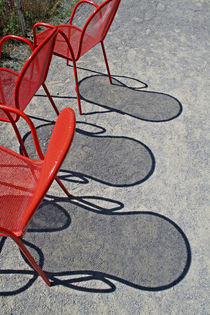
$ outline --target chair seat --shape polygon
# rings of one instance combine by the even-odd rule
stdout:
[[[56,27],[65,34],[72,48],[74,55],[75,60],[79,59],[78,58],[80,41],[81,33],[82,35],[82,30],[77,27],[69,25],[57,25]],[[53,52],[55,55],[68,59],[72,60],[72,56],[71,55],[67,44],[63,36],[62,36],[58,33],[55,44]],[[92,47],[97,43],[95,43],[95,38],[86,33],[83,39],[82,44],[80,56],[84,54]],[[37,34],[37,43],[40,44],[45,38],[48,34],[50,30],[51,29],[47,29]]]
[[[43,161],[36,161],[20,155],[4,147],[0,146],[0,230],[2,228],[7,230],[17,237],[21,237],[24,233],[24,229],[26,221],[27,216],[34,193],[38,183],[37,178],[39,178],[42,167]]]

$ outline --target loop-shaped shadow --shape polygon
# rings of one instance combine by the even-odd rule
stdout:
[[[177,224],[168,218],[157,213],[147,212],[115,212],[100,214],[93,211],[85,211],[80,207],[69,200],[65,199],[65,207],[69,211],[72,221],[69,228],[59,233],[59,236],[54,234],[36,234],[36,244],[41,247],[45,258],[45,268],[50,276],[50,278],[54,278],[56,284],[63,285],[75,289],[93,292],[104,292],[115,289],[105,281],[115,280],[139,289],[153,291],[163,290],[172,287],[184,278],[190,266],[191,258],[191,252],[188,240],[184,233]],[[33,233],[27,233],[26,236],[30,242]],[[50,238],[50,247],[48,244]]]
[[[148,179],[153,173],[155,166],[155,159],[150,149],[143,143],[132,138],[121,136],[100,136],[106,130],[102,127],[82,122],[78,122],[74,139],[70,151],[63,164],[60,172],[62,181],[63,180],[80,183],[88,183],[88,179],[94,180],[106,185],[117,187],[126,187],[136,185],[141,183]],[[47,146],[53,126],[53,124],[45,124],[36,128],[41,146],[45,153]],[[30,132],[23,138],[30,157],[37,158],[32,144],[32,138]]]
[[[90,211],[101,214],[110,214],[115,211],[118,211],[124,208],[124,204],[122,202],[114,200],[113,199],[96,196],[75,196],[71,195],[70,200],[71,203],[84,209]]]
[[[3,263],[1,263],[0,273],[1,281],[0,296],[7,296],[16,295],[28,289],[34,282],[37,279],[38,275],[31,266],[31,270],[25,270],[3,269],[2,267]],[[44,263],[44,257],[42,252],[38,247],[31,243],[25,240],[23,240],[23,241],[30,251],[32,250],[34,255],[35,252],[35,254],[36,260],[41,268],[43,268],[42,267]],[[30,265],[28,261],[26,261],[25,257],[21,254],[26,263]],[[3,255],[3,253],[0,254]]]
[[[92,75],[81,80],[79,84],[81,99],[85,100],[85,101],[107,109],[110,111],[115,111],[124,114],[126,114],[139,119],[152,122],[160,122],[169,121],[179,116],[182,111],[182,106],[179,100],[172,96],[164,93],[151,91],[146,91],[139,88],[129,86],[119,80],[120,76],[113,76],[113,83],[111,86],[106,75]],[[84,114],[85,115],[100,113],[98,110],[93,112]]]
[[[101,273],[93,272],[84,272],[80,271],[82,272],[71,272],[57,273],[51,274],[51,278],[53,281],[52,286],[60,285],[73,289],[81,291],[97,293],[110,293],[116,290],[116,286],[108,279],[104,277]]]

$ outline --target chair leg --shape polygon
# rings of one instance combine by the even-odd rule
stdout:
[[[78,78],[77,73],[77,69],[75,60],[72,60],[74,72],[75,83],[76,87],[77,98],[78,104],[79,113],[80,115],[82,114],[81,105],[79,90]]]
[[[57,115],[59,115],[59,112],[50,94],[44,82],[42,85],[51,103]]]
[[[15,237],[12,237],[16,244],[17,244],[21,251],[33,267],[42,278],[47,285],[50,286],[51,284],[51,283],[43,271],[38,265],[35,261],[34,259],[28,250],[20,239]]]
[[[71,195],[68,191],[64,185],[58,177],[57,175],[55,178],[56,181],[62,189],[66,194],[69,198]]]
[[[14,121],[11,121],[12,125],[17,137],[20,144],[21,150],[22,148],[22,152],[24,156],[28,157],[28,154],[26,150],[25,146],[21,137],[18,129]]]
[[[109,79],[110,83],[111,84],[112,84],[112,80],[109,67],[107,58],[104,45],[103,42],[102,40],[101,45],[103,53],[106,66]]]
[[[21,148],[22,150],[23,155],[27,157],[28,157],[28,153],[27,152],[21,136],[19,131],[14,120],[13,119],[10,113],[6,111],[4,111],[10,121],[15,132]]]

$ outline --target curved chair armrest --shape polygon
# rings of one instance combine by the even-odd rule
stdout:
[[[80,0],[75,6],[72,12],[69,22],[70,26],[72,24],[74,17],[75,14],[77,9],[79,6],[80,5],[84,3],[87,3],[94,6],[96,8],[98,8],[98,5],[94,2],[90,0]]]
[[[67,153],[72,142],[74,137],[75,127],[76,121],[74,112],[71,108],[67,107],[62,110],[59,115],[55,123],[48,145],[47,150],[45,154],[44,161],[45,166],[43,171],[45,175],[51,176],[52,171],[51,170],[55,171],[56,168],[58,170],[59,166],[63,161]]]
[[[7,35],[3,37],[0,41],[0,55],[1,57],[1,53],[2,47],[6,40],[10,39],[17,40],[21,41],[30,46],[31,50],[33,51],[34,49],[33,44],[27,39],[23,37],[16,35]]]
[[[37,22],[37,23],[33,25],[33,41],[34,49],[37,45],[37,29],[38,27],[53,28],[57,26],[53,25],[52,25],[48,23],[42,22]]]
[[[9,106],[0,104],[0,110],[2,110],[5,112],[9,119],[16,133],[16,135],[23,151],[26,151],[24,152],[23,152],[25,156],[28,156],[27,152],[23,143],[22,139],[18,137],[19,133],[19,131],[10,113],[14,113],[24,119],[28,125],[31,131],[35,147],[38,155],[41,160],[45,159],[41,149],[36,131],[36,130],[32,121],[31,120],[25,113],[18,109],[14,107]],[[17,133],[16,131],[18,131],[18,135]]]

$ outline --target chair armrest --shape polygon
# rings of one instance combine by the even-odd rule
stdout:
[[[49,175],[57,168],[58,171],[59,166],[63,161],[73,140],[75,129],[75,125],[76,121],[74,111],[70,108],[66,107],[59,114],[55,123],[45,155],[44,160],[45,168],[44,173]]]
[[[75,6],[72,12],[69,22],[70,26],[72,24],[74,17],[75,14],[77,9],[81,4],[86,3],[92,5],[96,8],[98,8],[98,5],[94,2],[90,0],[80,0]]]
[[[6,40],[12,39],[14,40],[18,40],[23,42],[28,45],[31,49],[33,51],[34,49],[33,44],[27,39],[23,37],[16,35],[7,35],[3,37],[0,41],[0,57],[1,55],[2,47]]]

